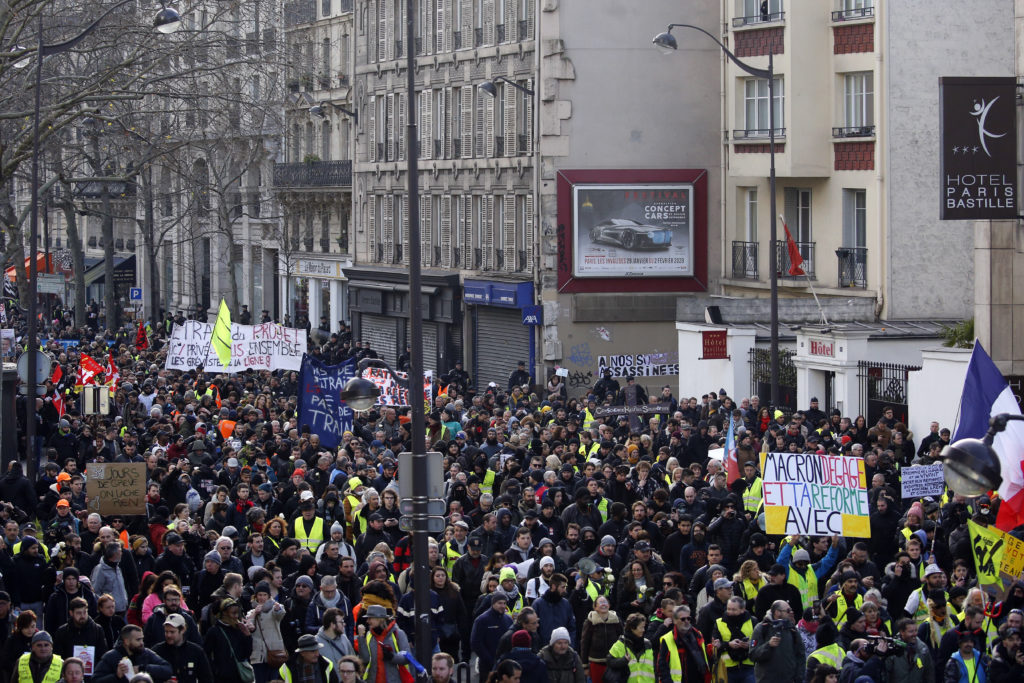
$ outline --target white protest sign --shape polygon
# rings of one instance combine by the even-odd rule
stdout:
[[[863,458],[798,453],[769,453],[761,455],[766,534],[785,535],[795,534],[817,536],[840,535],[848,537],[870,538],[869,510]]]
[[[232,323],[232,345],[231,360],[226,368],[222,365],[210,343],[214,324],[187,320],[183,325],[175,325],[169,343],[165,368],[171,370],[192,370],[201,365],[209,373],[239,373],[251,368],[257,370],[300,370],[302,357],[307,348],[306,330],[285,327],[276,323],[264,323],[250,326]]]
[[[387,369],[371,367],[364,371],[362,377],[371,382],[378,388],[380,394],[377,400],[377,405],[381,405],[401,407],[410,405],[409,401],[408,390],[398,384]],[[432,371],[428,370],[424,374],[423,390],[424,394],[424,400],[429,406],[432,401]],[[395,371],[399,378],[404,380],[408,380],[408,373]]]
[[[942,463],[937,463],[930,465],[921,465],[904,468],[900,471],[902,490],[902,498],[917,498],[929,496],[941,496],[945,488]]]
[[[72,645],[72,656],[81,659],[84,665],[84,672],[85,676],[91,676],[95,665],[95,646]]]

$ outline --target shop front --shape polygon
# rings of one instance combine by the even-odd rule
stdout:
[[[466,279],[463,288],[463,296],[467,309],[467,316],[470,321],[470,343],[472,351],[472,374],[478,391],[494,381],[502,390],[507,389],[507,380],[519,361],[525,361],[532,376],[536,379],[535,367],[536,363],[535,327],[542,323],[538,307],[534,306],[534,288],[532,282],[509,282]]]
[[[369,343],[378,356],[397,369],[397,361],[411,341],[409,325],[410,299],[407,273],[403,271],[378,269],[346,268],[344,273],[348,277],[349,305],[354,341]],[[422,277],[421,306],[423,325],[423,337],[422,342],[424,368],[443,376],[462,355],[462,322],[459,298],[461,293],[457,276],[435,276],[424,273]]]
[[[283,280],[282,291],[286,299],[285,308],[294,324],[305,318],[309,319],[314,335],[319,327],[321,316],[325,316],[332,332],[340,329],[339,322],[348,320],[348,303],[347,278],[344,271],[349,262],[335,259],[319,259],[303,257],[294,259],[289,270],[281,266],[279,271]]]

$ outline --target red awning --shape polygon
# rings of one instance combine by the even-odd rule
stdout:
[[[45,252],[37,252],[36,263],[37,273],[53,273],[53,257],[51,253],[48,260]],[[5,277],[12,282],[16,280],[16,266],[11,266],[5,270]],[[26,257],[24,263],[26,277],[28,277],[31,261],[31,257]]]

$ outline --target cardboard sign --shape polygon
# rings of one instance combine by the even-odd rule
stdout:
[[[232,322],[231,329],[232,346],[230,360],[226,368],[221,362],[211,345],[214,324],[197,321],[187,321],[182,325],[175,325],[169,343],[165,368],[171,370],[193,370],[201,365],[209,373],[239,373],[251,368],[257,370],[299,370],[307,347],[306,330],[285,327],[276,323],[264,323],[257,325],[242,325]]]
[[[937,463],[932,465],[921,465],[904,468],[900,471],[902,490],[902,498],[917,498],[929,496],[941,496],[945,488],[942,464]]]
[[[334,448],[341,444],[344,432],[352,429],[353,410],[339,397],[347,382],[355,376],[355,361],[351,360],[345,363],[329,366],[309,356],[305,356],[300,370],[299,391],[299,425],[309,424],[312,434],[318,435],[322,446],[326,448]]]
[[[89,511],[105,516],[117,514],[124,515],[146,514],[146,493],[147,471],[145,463],[90,463],[88,469],[88,481]]]
[[[362,377],[376,385],[380,393],[376,405],[381,405],[401,407],[410,406],[408,389],[399,385],[387,370],[383,368],[370,367],[365,370]],[[429,407],[432,402],[432,370],[424,371],[423,393],[423,399]],[[408,373],[396,371],[399,379],[408,380]]]
[[[797,453],[762,453],[763,490],[765,510],[766,533],[770,535],[787,535],[794,534],[820,536],[837,535],[864,538],[870,537],[869,508],[863,458]]]

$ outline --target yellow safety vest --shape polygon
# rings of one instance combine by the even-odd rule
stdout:
[[[656,679],[656,674],[654,666],[654,648],[647,648],[640,657],[636,658],[633,652],[625,646],[624,640],[620,637],[612,646],[608,653],[608,657],[626,658],[628,667],[628,677],[625,683],[653,683]]]
[[[723,643],[734,639],[730,628],[723,618],[720,618],[715,621],[718,632],[721,636]],[[730,668],[735,667],[740,665],[753,666],[753,662],[749,657],[749,649],[748,652],[748,657],[740,661],[735,660],[723,649],[722,659],[726,662],[726,666]],[[751,622],[748,618],[741,628],[741,634],[749,641],[752,635],[753,627]]]
[[[661,639],[661,646],[667,648],[669,660],[669,678],[673,681],[683,681],[683,675],[682,663],[678,653],[678,648],[674,639],[674,627],[664,634]],[[707,666],[707,654],[703,644],[703,640],[699,633],[697,633],[697,641],[702,655]]]
[[[592,442],[589,448],[586,448],[582,442],[582,440],[578,449],[578,454],[583,455],[585,459],[589,459],[593,455],[600,450],[600,444],[595,441]]]
[[[367,649],[368,656],[372,662],[374,651],[370,650],[372,640],[375,643],[374,635],[368,631],[364,638],[357,638],[355,642],[356,650],[358,654],[360,645],[362,642]],[[393,631],[389,634],[392,642],[392,651],[396,653],[400,651],[398,646],[396,637]],[[363,680],[369,680],[371,666],[366,665],[363,675]],[[402,666],[400,669],[407,670],[407,667]]]
[[[762,491],[762,478],[756,477],[754,481],[749,484],[744,492],[742,497],[744,509],[749,512],[754,513],[757,511],[763,496]]]
[[[279,669],[279,672],[281,679],[285,683],[292,683],[292,678],[288,663],[284,663]],[[326,657],[319,658],[324,662],[326,662],[326,667],[324,675],[326,680],[330,680],[330,674],[333,670],[333,663]]]
[[[319,517],[314,517],[312,531],[308,534],[304,527],[305,519],[301,517],[295,520],[294,531],[294,536],[301,546],[314,553],[319,546],[325,539],[325,523],[323,519]]]
[[[63,663],[62,657],[54,654],[50,665],[43,679],[42,683],[56,683],[60,680]],[[18,661],[18,679],[19,683],[33,683],[33,678],[29,664],[31,653],[29,652],[22,655]]]
[[[842,624],[849,608],[849,604],[840,590],[836,602],[837,613],[836,611],[835,623]],[[853,602],[853,607],[859,610],[863,604],[863,600],[862,596],[857,594]]]
[[[750,579],[744,579],[740,585],[741,597],[748,601],[754,601],[756,598],[760,588],[764,586],[763,581],[756,585]]]
[[[919,594],[919,600],[917,608],[912,616],[912,618],[915,622],[920,623],[928,618],[929,610],[928,612],[927,597],[925,590],[925,586],[921,586],[918,590]],[[943,591],[945,597],[948,603],[948,592]]]
[[[40,554],[48,563],[50,559],[49,554],[47,546],[43,543],[39,542]],[[12,546],[12,556],[16,558],[20,551],[22,542],[19,541]]]
[[[822,647],[809,654],[808,659],[812,658],[816,659],[819,663],[830,665],[838,670],[842,670],[842,664],[845,657],[845,652],[840,645],[833,643],[834,644]]]
[[[444,548],[444,565],[450,576],[456,561],[462,556],[453,548],[450,543],[445,543]]]
[[[608,510],[609,506],[607,498],[601,497],[600,501],[596,505],[602,517],[602,521],[606,522],[608,518]]]
[[[791,567],[788,573],[787,582],[797,588],[801,596],[802,608],[810,607],[819,596],[818,589],[817,578],[813,567],[808,566],[806,570],[806,576],[802,577],[795,569]]]
[[[495,471],[488,469],[485,472],[483,479],[480,483],[480,489],[481,493],[493,494],[493,490],[495,477]]]
[[[584,429],[592,429],[596,422],[593,413],[589,409],[589,407],[584,409]]]

